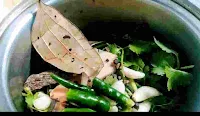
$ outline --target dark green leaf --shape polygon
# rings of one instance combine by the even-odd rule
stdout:
[[[133,58],[131,61],[124,61],[124,66],[129,67],[132,69],[137,70],[138,70],[142,71],[145,65],[142,59],[138,57]]]
[[[29,95],[25,97],[25,101],[29,107],[32,107],[33,106],[34,96],[33,95]]]
[[[163,76],[165,73],[165,68],[168,67],[174,67],[175,65],[175,61],[176,61],[175,57],[171,54],[169,54],[163,51],[159,51],[159,52],[154,53],[152,57],[151,63],[153,67],[154,68],[150,71],[154,74],[155,74]]]
[[[151,71],[153,74],[158,74],[156,75],[164,76],[165,72],[165,69],[162,67],[153,67]]]
[[[167,78],[168,78],[167,87],[168,87],[168,91],[173,90],[171,89],[175,89],[179,86],[188,86],[186,85],[190,84],[191,79],[192,75],[189,73],[183,71],[172,69],[174,68],[166,68],[165,70]]]
[[[172,54],[169,54],[163,51],[159,51],[159,52],[154,53],[152,59],[152,61],[151,62],[154,67],[160,67],[165,68],[166,66],[169,67],[174,67],[176,59],[175,58]]]
[[[130,61],[124,61],[124,65],[125,67],[129,67],[133,65],[134,63]]]
[[[108,47],[111,53],[118,55],[121,54],[120,49],[116,44],[108,44]]]
[[[157,45],[164,51],[168,53],[171,53],[176,54],[178,53],[173,50],[167,47],[162,43],[160,42],[154,37],[154,41],[156,44]]]
[[[136,40],[131,44],[130,43],[129,48],[130,50],[138,55],[142,54],[143,53],[147,53],[151,51],[153,46],[151,45],[154,45],[150,42],[148,42],[140,40]]]
[[[154,41],[156,44],[158,46],[164,51],[168,53],[171,53],[175,55],[176,57],[177,68],[179,68],[180,67],[179,54],[175,51],[167,47],[162,43],[160,42],[154,37]]]
[[[25,96],[25,101],[29,107],[32,107],[33,106],[34,96],[30,89],[31,88],[25,87],[24,90],[26,93],[21,94]]]

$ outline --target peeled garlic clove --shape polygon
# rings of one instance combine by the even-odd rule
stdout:
[[[44,96],[48,96],[46,94],[42,92],[38,92],[37,94],[37,98],[43,97]]]
[[[139,104],[138,112],[149,112],[151,108],[151,103],[146,101],[147,102],[143,102]]]
[[[143,86],[141,87],[135,91],[132,97],[135,102],[141,102],[147,99],[161,95],[161,93],[156,89],[152,87],[147,86]]]
[[[124,94],[125,92],[125,86],[122,80],[118,80],[120,81],[116,81],[112,86],[113,88]]]
[[[41,93],[38,94],[38,98],[33,101],[33,105],[36,109],[40,110],[44,110],[48,108],[50,106],[51,102],[51,100],[49,96],[41,92]]]
[[[109,111],[110,112],[118,112],[118,107],[116,106],[112,106]]]
[[[132,79],[140,79],[145,77],[145,73],[133,70],[129,68],[125,67],[123,67],[123,70],[126,77]]]

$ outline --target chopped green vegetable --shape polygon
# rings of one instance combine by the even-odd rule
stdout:
[[[124,66],[126,67],[130,67],[134,66],[135,68],[132,69],[139,69],[139,71],[142,71],[145,65],[142,59],[138,57],[137,57],[135,58],[134,58],[130,61],[124,61]]]
[[[166,68],[165,70],[167,78],[168,78],[167,87],[168,87],[168,91],[173,90],[171,89],[175,89],[179,86],[188,86],[186,85],[190,84],[191,79],[192,75],[189,73],[182,71],[171,68]]]
[[[178,52],[173,51],[175,50],[170,49],[164,45],[164,44],[160,42],[154,37],[154,42],[164,51],[168,53],[178,54],[176,53]]]
[[[165,75],[164,68],[162,67],[153,67],[151,72],[154,74],[160,75],[161,76]]]
[[[24,90],[26,93],[25,95],[25,93],[23,94],[25,97],[25,101],[27,104],[29,108],[33,107],[34,96],[30,89],[31,88],[25,87]]]
[[[76,89],[69,89],[69,91],[67,93],[67,101],[70,102],[76,103],[76,104],[84,106],[92,109],[93,110],[99,111],[102,112],[108,112],[110,108],[110,102],[102,97],[91,94],[87,92]]]
[[[174,67],[175,63],[175,59],[176,60],[172,54],[168,54],[168,53],[161,51],[157,51],[159,52],[153,53],[152,60],[152,65],[158,67],[164,67],[169,66]]]
[[[163,51],[159,51],[155,53],[153,53],[153,54],[151,62],[153,67],[155,68],[152,70],[152,73],[156,74],[161,75],[165,74],[165,67],[174,67],[175,63],[175,59],[176,60],[174,56],[171,54],[169,54]]]
[[[160,42],[154,37],[154,42],[164,51],[168,53],[171,53],[175,55],[176,56],[177,68],[179,68],[180,67],[179,54],[175,51],[171,49],[170,49],[164,45],[164,44]]]
[[[134,80],[132,79],[130,79],[130,83],[131,89],[132,87],[135,92],[137,89],[138,89],[136,84]]]
[[[65,112],[97,112],[93,110],[88,108],[66,108],[62,111]]]
[[[121,53],[121,50],[120,52],[121,48],[120,48],[115,44],[108,44],[108,47],[110,51],[110,53],[116,54],[118,57]]]
[[[130,91],[132,90],[130,90],[126,87],[125,89],[127,94],[128,94],[129,97],[132,96],[133,93]]]
[[[116,101],[118,103],[123,106],[127,106],[130,107],[134,106],[134,102],[129,98],[125,95],[121,93],[115,89],[113,88],[108,84],[97,78],[95,78],[94,77],[93,82],[92,88],[94,88],[94,90],[106,96],[111,99]]]
[[[171,110],[176,104],[175,105],[175,100],[170,98],[167,98],[166,96],[160,95],[162,96],[158,96],[147,100],[147,101],[151,102],[152,106],[151,108],[151,112],[158,112],[167,111],[171,111]]]
[[[133,43],[129,45],[129,48],[130,50],[138,55],[142,54],[143,53],[147,53],[151,51],[152,49],[152,47],[153,43],[145,41],[140,40],[137,40],[133,41]]]
[[[92,93],[93,95],[95,93],[94,90],[93,90],[89,87],[88,86],[80,85],[77,84],[66,80],[54,74],[49,75],[56,81],[60,84],[66,87],[67,88],[77,89]]]

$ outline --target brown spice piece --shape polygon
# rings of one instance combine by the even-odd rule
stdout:
[[[24,86],[28,87],[32,90],[30,91],[41,89],[44,87],[52,84],[56,84],[57,82],[50,77],[51,72],[41,72],[43,73],[35,74],[30,75],[24,84]]]
[[[106,59],[106,62],[109,62],[109,59]]]
[[[68,39],[72,38],[68,35],[66,35],[62,37],[64,38],[62,39]]]

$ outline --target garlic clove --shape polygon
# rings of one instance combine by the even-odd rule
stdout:
[[[156,89],[152,87],[147,86],[143,86],[141,87],[135,91],[132,97],[135,102],[141,102],[147,99],[161,95],[161,93]]]
[[[129,68],[125,67],[123,67],[123,70],[126,77],[132,79],[140,79],[145,77],[145,73],[133,70]]]
[[[151,103],[146,101],[139,104],[138,112],[149,112],[151,108]]]
[[[118,80],[120,81],[116,81],[112,86],[113,88],[124,94],[125,92],[125,86],[122,80]]]
[[[48,108],[50,106],[51,102],[51,100],[49,96],[41,92],[41,93],[38,94],[38,98],[33,101],[33,105],[36,109],[40,110],[44,110]]]

